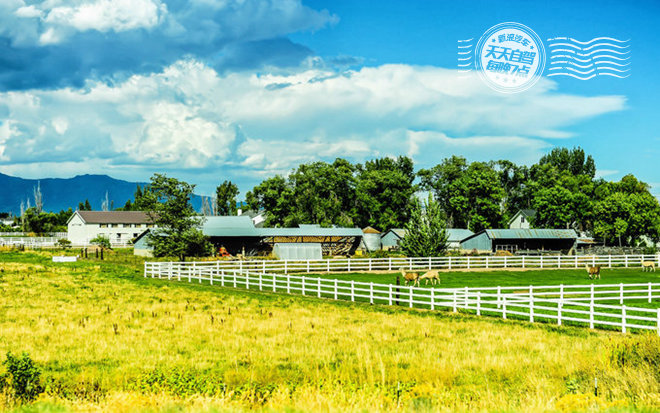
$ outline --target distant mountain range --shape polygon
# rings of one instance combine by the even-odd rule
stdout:
[[[22,201],[26,203],[29,198],[31,206],[34,206],[33,190],[40,183],[44,210],[54,212],[71,208],[75,210],[80,202],[89,200],[93,210],[100,210],[107,191],[108,197],[115,209],[121,207],[129,200],[133,198],[137,185],[143,186],[147,183],[131,182],[115,179],[106,175],[81,175],[65,179],[59,178],[27,179],[11,176],[0,173],[0,212],[10,212],[16,215],[20,214],[20,205]],[[198,211],[201,207],[201,197],[195,196],[192,201],[193,207]]]

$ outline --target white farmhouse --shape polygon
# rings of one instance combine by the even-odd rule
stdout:
[[[521,209],[509,220],[508,225],[509,229],[530,229],[530,221],[533,220],[536,214],[536,210],[530,209]]]
[[[151,218],[146,212],[138,211],[76,211],[68,221],[68,239],[74,245],[88,245],[89,241],[100,235],[107,237],[113,245],[125,245],[131,240],[137,237],[148,228],[155,227]]]

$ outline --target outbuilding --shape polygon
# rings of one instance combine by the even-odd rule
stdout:
[[[495,252],[501,250],[505,250],[514,253],[522,250],[547,251],[567,251],[574,247],[578,235],[574,230],[570,229],[486,229],[464,239],[461,243],[461,249],[466,250],[475,250],[479,252]]]
[[[381,238],[382,248],[385,250],[389,250],[398,249],[401,241],[405,237],[406,231],[405,229],[393,228],[384,233]],[[461,246],[461,241],[466,238],[474,234],[473,232],[467,229],[453,228],[446,229],[448,237],[447,242],[448,249],[459,249]]]

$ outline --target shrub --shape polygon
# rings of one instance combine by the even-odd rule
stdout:
[[[646,367],[651,369],[660,375],[660,337],[652,334],[643,334],[638,336],[633,336],[618,340],[613,340],[608,343],[608,357],[612,365],[619,367]]]
[[[99,235],[91,240],[90,239],[90,243],[95,244],[102,248],[107,249],[111,249],[111,244],[109,238],[106,237],[101,235]]]
[[[65,249],[70,247],[71,245],[72,244],[70,240],[63,238],[57,241],[60,247]]]
[[[0,376],[0,387],[9,391],[10,395],[16,400],[22,402],[32,402],[44,390],[40,380],[41,372],[26,352],[19,357],[15,356],[9,351],[3,364],[7,371]]]

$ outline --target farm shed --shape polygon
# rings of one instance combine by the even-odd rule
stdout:
[[[381,240],[383,249],[398,249],[401,239],[405,238],[406,230],[404,229],[395,228],[389,230],[382,235]],[[447,228],[448,236],[448,248],[453,249],[459,249],[461,246],[461,241],[466,238],[474,234],[473,232],[467,229],[453,228]]]
[[[369,226],[363,229],[362,228],[363,235],[361,247],[365,249],[365,250],[369,252],[376,251],[381,249],[381,232]]]
[[[285,260],[322,260],[322,247],[320,243],[276,243],[273,248],[273,253],[278,259]]]
[[[554,251],[569,250],[574,247],[575,242],[578,237],[576,232],[571,229],[486,229],[464,239],[461,243],[461,249],[466,250],[476,250],[480,252],[494,252],[500,250],[506,250],[511,252],[515,252],[519,250],[536,250],[543,251],[547,250]]]
[[[151,230],[147,230],[140,234],[134,241],[134,255],[138,256],[149,257],[153,257],[153,250],[147,243],[147,237]]]
[[[530,221],[533,220],[536,215],[536,210],[530,209],[521,209],[509,220],[508,225],[509,229],[530,229]]]

